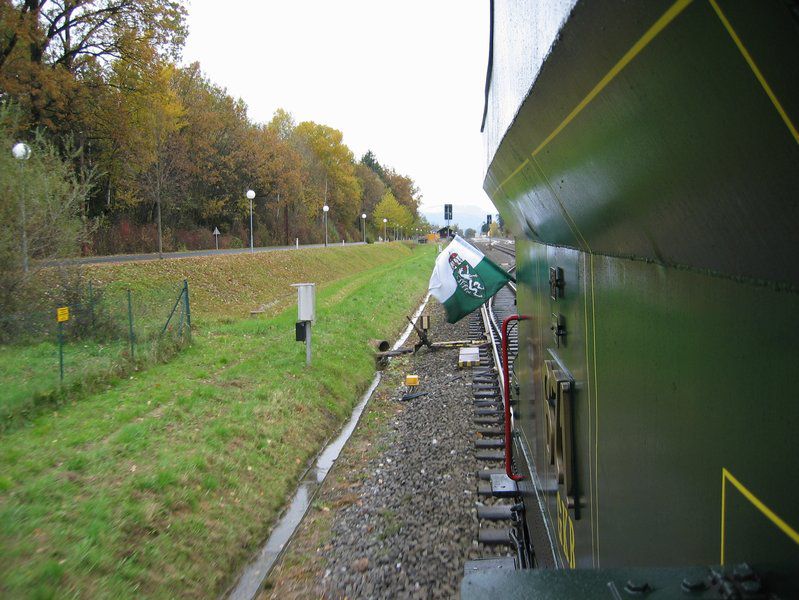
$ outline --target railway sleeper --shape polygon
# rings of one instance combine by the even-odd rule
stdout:
[[[503,474],[505,473],[504,469],[484,469],[476,471],[477,479],[485,481],[490,481],[491,475],[499,474]]]
[[[496,409],[502,408],[502,404],[497,401],[485,400],[474,400],[473,403],[475,407],[480,408],[498,408]]]
[[[480,438],[475,440],[475,448],[480,449],[504,449],[505,447],[504,439],[498,438]]]
[[[479,461],[495,461],[499,462],[504,461],[504,452],[500,451],[488,450],[482,450],[475,452],[475,458]]]
[[[520,502],[516,504],[503,504],[485,505],[477,502],[477,518],[490,521],[500,521],[504,520],[517,521],[520,515],[524,513],[524,504]]]
[[[487,425],[492,426],[497,425],[501,425],[503,421],[496,416],[489,416],[481,415],[477,416],[473,419],[473,423],[477,426]]]
[[[477,495],[483,497],[493,497],[493,492],[489,481],[479,481],[478,484]]]
[[[512,528],[493,528],[481,527],[478,536],[478,542],[488,546],[505,545],[512,546],[516,545],[513,538]]]
[[[476,432],[480,435],[486,437],[503,437],[505,433],[504,428],[498,427],[479,427]]]
[[[504,415],[503,411],[497,408],[476,408],[475,411],[476,416],[493,416],[498,417]]]
[[[466,561],[464,567],[464,575],[468,575],[469,573],[491,571],[496,571],[517,570],[516,561],[514,557],[509,556],[507,557],[499,557],[485,558]]]

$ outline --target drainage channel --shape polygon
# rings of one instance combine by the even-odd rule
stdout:
[[[227,595],[228,600],[254,600],[267,577],[293,535],[341,451],[355,429],[368,402],[381,379],[381,373],[377,372],[369,387],[355,408],[349,420],[336,439],[324,448],[313,466],[303,476],[288,508],[281,517],[255,559],[242,573],[235,586]],[[396,350],[404,344],[413,331],[413,326],[409,324],[392,348]],[[415,323],[430,298],[429,293],[422,302],[412,318]]]

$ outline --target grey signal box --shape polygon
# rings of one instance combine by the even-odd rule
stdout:
[[[298,341],[304,341],[306,345],[306,366],[310,366],[311,362],[311,343],[312,335],[311,326],[315,321],[315,283],[298,283],[291,286],[296,287],[298,291],[298,320],[295,330],[295,339]]]
[[[314,324],[315,320],[315,283],[298,283],[291,286],[296,287],[298,291],[298,316],[297,320],[301,322],[308,321]]]

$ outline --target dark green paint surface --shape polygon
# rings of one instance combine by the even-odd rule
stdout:
[[[622,3],[580,3],[573,12],[491,164],[484,187],[517,234],[550,244],[704,270],[798,288],[799,262],[793,260],[799,222],[799,145],[708,1],[695,0],[661,32],[533,159],[532,153],[567,116],[671,4],[662,2]],[[737,2],[719,2],[750,54],[763,64],[761,71],[795,125],[799,120],[799,27],[787,2]],[[501,187],[497,188],[527,158],[530,162]]]
[[[748,561],[766,568],[781,590],[795,590],[799,571],[799,544],[760,509],[767,507],[794,532],[799,531],[799,274],[799,145],[709,2],[696,0],[670,23],[534,158],[532,152],[672,3],[578,2],[492,162],[484,186],[516,235],[520,312],[533,318],[520,325],[518,434],[527,454],[516,452],[521,471],[535,476],[520,486],[533,507],[541,500],[542,515],[531,509],[526,516],[541,567],[569,567],[571,548],[563,548],[563,513],[557,506],[558,485],[545,448],[543,360],[554,359],[574,377],[574,431],[579,502],[567,515],[574,530],[575,567],[618,567],[717,563],[721,560],[723,532],[725,562]],[[718,2],[794,124],[799,120],[799,24],[789,2]],[[551,265],[565,270],[564,297],[551,300],[548,279]],[[558,347],[550,329],[553,313],[562,315],[568,333]],[[746,495],[727,480],[722,524],[722,475],[724,468],[747,489]],[[496,189],[526,159],[529,163]]]
[[[521,329],[524,349],[516,368],[522,383],[520,426],[533,454],[551,529],[557,530],[556,482],[544,448],[542,370],[544,358],[556,357],[575,378],[575,443],[580,501],[579,517],[575,521],[577,566],[668,565],[717,562],[720,558],[722,469],[727,469],[759,500],[795,529],[799,523],[796,474],[799,470],[795,431],[799,422],[799,371],[795,337],[799,327],[799,297],[791,293],[638,261],[595,256],[590,255],[528,243],[517,243],[517,258],[521,265],[519,308],[532,319]],[[799,547],[730,483],[726,483],[726,560],[785,565],[789,569],[799,569]],[[550,300],[547,265],[560,266],[567,276],[563,299]],[[567,328],[566,344],[556,348],[549,328],[551,311],[562,310]]]

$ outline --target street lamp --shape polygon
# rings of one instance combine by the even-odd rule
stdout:
[[[255,252],[254,251],[253,236],[253,200],[255,197],[255,192],[251,189],[246,192],[246,196],[249,200],[250,208],[250,243],[251,253]]]
[[[23,269],[26,274],[28,271],[28,249],[26,227],[26,221],[25,198],[23,170],[24,161],[28,160],[31,155],[31,147],[23,142],[19,142],[12,147],[12,154],[14,158],[20,161],[20,198],[19,202],[20,206],[22,238]]]
[[[325,228],[325,247],[329,246],[328,245],[328,217],[329,207],[326,203],[323,207],[324,218]]]
[[[387,235],[386,231],[387,223],[387,218],[385,218],[383,219],[384,227],[384,235],[383,237],[384,241],[387,241]]]
[[[361,217],[362,221],[363,237],[363,242],[366,243],[365,226],[366,213],[362,213]]]

